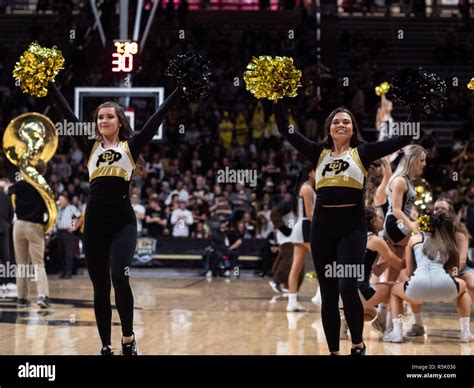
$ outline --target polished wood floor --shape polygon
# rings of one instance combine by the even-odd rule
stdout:
[[[249,273],[244,273],[240,279],[207,278],[199,277],[196,272],[153,270],[153,272],[132,272],[132,279],[135,301],[135,329],[139,353],[146,355],[324,355],[328,353],[319,310],[310,300],[316,288],[316,280],[306,279],[303,285],[300,298],[301,303],[309,309],[309,313],[289,313],[285,311],[287,300],[274,293],[268,284],[269,278],[258,278]],[[65,280],[52,276],[50,280],[52,306],[48,311],[40,310],[34,303],[30,308],[17,309],[12,297],[0,291],[0,355],[91,355],[99,353],[100,343],[94,319],[91,283],[85,275]],[[384,343],[367,322],[364,333],[369,355],[474,355],[474,343],[463,344],[459,343],[459,321],[454,305],[437,304],[425,306],[424,317],[426,335],[401,344]],[[121,332],[117,311],[113,311],[112,345],[119,354]],[[341,353],[349,353],[350,341],[341,339]],[[410,326],[410,317],[405,317],[405,330]]]

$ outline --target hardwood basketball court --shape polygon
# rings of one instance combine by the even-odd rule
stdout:
[[[143,355],[324,355],[328,353],[319,310],[310,300],[316,290],[316,279],[305,279],[299,299],[304,306],[309,309],[309,313],[289,313],[285,312],[287,300],[274,293],[268,284],[269,278],[256,278],[251,271],[243,271],[241,278],[215,278],[209,279],[197,276],[197,271],[159,270],[132,270],[132,284],[135,300],[135,316],[134,321],[139,353]],[[2,355],[90,355],[99,354],[101,346],[94,318],[92,285],[86,274],[69,279],[60,279],[55,276],[49,276],[51,305],[49,310],[41,310],[34,303],[28,308],[17,309],[14,298],[3,293],[0,302],[0,347]],[[423,314],[426,333],[424,337],[416,337],[402,344],[384,343],[377,332],[366,321],[364,333],[364,339],[370,355],[472,355],[472,343],[461,344],[459,340],[459,321],[454,304],[425,304]],[[113,314],[112,345],[117,355],[120,351],[120,326],[117,312],[114,307]],[[341,354],[347,354],[350,350],[350,340],[341,340]],[[405,316],[404,330],[411,326],[411,317]]]

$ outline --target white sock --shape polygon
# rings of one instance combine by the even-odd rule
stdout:
[[[413,313],[414,321],[415,319],[415,324],[422,326],[423,326],[422,316],[421,313]]]
[[[379,304],[378,309],[377,308],[378,313],[377,320],[379,320],[381,322],[386,322],[387,314],[387,305],[385,304]]]
[[[297,302],[297,293],[289,293],[288,296],[289,304],[296,304]]]
[[[388,331],[393,330],[393,326],[392,317],[391,311],[387,311],[386,318],[386,331]]]
[[[392,319],[393,326],[393,330],[396,335],[403,335],[403,329],[402,324],[403,326],[403,321],[401,316],[397,317],[399,318]]]
[[[464,331],[470,331],[470,317],[463,317],[459,319],[460,321],[460,325],[462,333]]]
[[[318,285],[317,291],[314,297],[316,299],[320,301],[321,299],[321,293],[320,288]]]

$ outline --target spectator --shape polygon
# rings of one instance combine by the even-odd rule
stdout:
[[[153,197],[149,200],[149,204],[146,209],[145,216],[146,227],[148,236],[156,239],[162,236],[165,228],[167,225],[167,219],[165,211],[163,210],[157,197]]]
[[[232,206],[233,212],[248,212],[252,210],[251,201],[251,194],[249,190],[245,188],[243,184],[239,182],[235,184],[235,191],[230,196],[229,200]]]
[[[12,203],[10,198],[6,193],[6,188],[10,185],[10,181],[3,177],[0,181],[0,264],[6,266],[10,263],[11,265],[13,256],[10,253],[10,231],[14,214]],[[2,277],[0,280],[0,285],[7,289],[13,291],[17,289],[13,282],[16,280],[8,277]]]
[[[173,228],[172,231],[172,237],[189,237],[190,233],[189,228],[193,223],[193,218],[192,213],[186,209],[187,202],[180,200],[179,203],[179,208],[174,210],[172,213],[170,222]]]
[[[13,235],[15,254],[17,265],[21,265],[23,269],[27,269],[31,264],[35,266],[36,285],[37,295],[37,305],[41,308],[48,308],[50,304],[49,299],[49,286],[45,268],[44,257],[45,244],[44,227],[47,211],[46,205],[43,199],[35,188],[24,180],[6,187],[7,195],[16,195],[16,206],[15,211],[17,218],[14,223],[13,231]],[[28,271],[23,271],[21,275],[17,275],[17,290],[18,294],[17,305],[18,308],[26,307],[30,304],[29,297],[29,286]],[[37,171],[43,176],[46,171],[46,164],[40,161],[36,166]]]
[[[131,201],[132,207],[135,213],[137,222],[137,232],[138,236],[141,236],[142,231],[143,227],[143,220],[145,220],[146,215],[146,211],[144,206],[139,203],[139,196],[137,193],[133,193],[131,197]]]
[[[195,230],[191,233],[191,237],[193,238],[204,239],[209,238],[210,234],[210,232],[209,228],[205,223],[199,222],[197,222]]]
[[[264,214],[260,213],[257,217],[256,236],[254,236],[258,239],[267,239],[270,234],[271,234],[273,229],[273,225],[270,221]]]
[[[74,255],[73,248],[74,232],[80,228],[83,222],[83,217],[80,211],[73,205],[69,203],[69,199],[68,194],[64,193],[59,196],[58,217],[56,227],[57,227],[59,248],[60,253],[61,273],[60,278],[68,279],[72,277],[73,271],[73,265]]]
[[[228,277],[231,275],[230,270],[236,267],[238,258],[238,250],[242,243],[242,239],[238,238],[237,234],[228,230],[229,220],[222,220],[218,228],[212,234],[212,247],[213,251],[211,257],[211,270],[214,275],[219,267],[221,276]]]

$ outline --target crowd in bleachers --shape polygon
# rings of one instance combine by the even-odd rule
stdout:
[[[321,136],[324,119],[333,108],[342,104],[349,106],[360,120],[372,127],[379,99],[373,93],[373,85],[386,76],[377,61],[386,51],[386,42],[381,38],[350,34],[345,30],[340,37],[340,45],[357,51],[359,55],[352,58],[354,65],[362,69],[360,77],[341,96],[337,76],[333,70],[314,64],[313,18],[304,16],[296,32],[298,39],[289,39],[286,31],[272,31],[256,29],[240,30],[227,26],[211,29],[194,27],[187,30],[184,41],[165,27],[148,40],[146,49],[140,56],[138,68],[132,78],[133,86],[163,85],[168,96],[174,86],[173,81],[164,75],[167,61],[176,54],[194,48],[200,49],[211,61],[214,85],[210,97],[200,102],[182,103],[168,115],[163,139],[150,145],[143,153],[146,164],[142,172],[134,176],[131,188],[131,197],[138,220],[139,233],[143,236],[207,237],[224,220],[230,220],[237,233],[243,238],[266,238],[271,231],[270,210],[293,190],[302,162],[291,146],[279,136],[270,103],[260,103],[245,90],[242,74],[252,55],[273,54],[293,56],[297,65],[303,72],[303,84],[298,97],[291,102],[290,120],[301,131],[312,137]],[[436,136],[425,130],[421,142],[430,152],[426,178],[437,193],[443,191],[453,200],[457,209],[465,214],[474,192],[471,179],[472,149],[468,145],[468,128],[458,135],[452,151],[438,148]],[[77,208],[83,212],[86,203],[89,187],[84,155],[67,137],[60,137],[60,144],[56,155],[49,164],[47,179],[57,196],[65,192]],[[110,86],[117,84],[118,78],[110,70],[109,55],[91,55],[87,48],[79,49],[75,42],[65,41],[60,45],[70,66],[56,78],[71,105],[73,88],[77,86]],[[11,118],[28,111],[41,111],[52,104],[48,99],[37,100],[21,94],[11,81],[10,68],[0,70],[0,83],[7,92],[0,94],[0,128],[4,128]],[[472,122],[468,109],[462,108],[467,93],[451,90],[447,118]],[[217,181],[218,172],[226,169],[255,171],[257,180],[255,187],[245,183]],[[136,113],[135,127],[139,129],[154,110],[154,100],[133,98],[130,102]],[[88,120],[100,99],[85,100],[84,111]],[[46,113],[55,121],[62,120],[52,105]],[[318,74],[322,98],[316,95],[315,79]],[[20,49],[5,53],[11,64],[13,55],[19,55]],[[454,183],[450,176],[457,171],[462,177]],[[41,28],[35,34],[40,38],[47,35]],[[176,228],[184,220],[185,228]],[[372,133],[365,134],[371,141]],[[3,168],[9,167],[4,159]],[[178,131],[181,124],[185,131]]]

